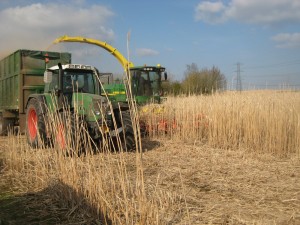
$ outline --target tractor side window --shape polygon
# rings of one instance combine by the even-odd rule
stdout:
[[[49,86],[49,92],[53,90],[58,89],[58,71],[51,71],[53,72],[51,84],[50,82]]]
[[[93,74],[89,74],[91,75],[87,76],[87,80],[88,86],[87,85],[88,93],[96,94],[95,93],[95,86]]]
[[[133,70],[132,72],[131,70],[132,81],[131,83],[132,87],[133,95],[137,95],[139,86],[139,73],[138,75],[137,71]]]

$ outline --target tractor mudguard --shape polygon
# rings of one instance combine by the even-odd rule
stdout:
[[[28,101],[27,99],[25,110],[26,108],[27,110],[28,104],[32,98],[38,99],[36,100],[41,104],[39,105],[43,108],[41,108],[44,115],[46,114],[47,105],[47,101],[44,95],[42,94],[32,94],[28,97]]]

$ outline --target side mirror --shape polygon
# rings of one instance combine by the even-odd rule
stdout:
[[[50,71],[45,71],[44,74],[44,83],[51,83],[52,81],[53,73]]]
[[[165,72],[164,75],[164,79],[167,80],[167,72]]]

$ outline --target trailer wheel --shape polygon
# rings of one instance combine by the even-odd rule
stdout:
[[[13,120],[8,119],[4,118],[3,117],[1,113],[0,115],[0,136],[7,135],[10,128],[12,128],[14,124],[13,125]]]
[[[26,133],[27,141],[30,146],[34,148],[47,146],[48,142],[47,138],[45,120],[40,103],[39,102],[36,98],[31,98],[27,106],[26,113]]]

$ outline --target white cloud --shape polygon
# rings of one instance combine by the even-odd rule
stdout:
[[[221,1],[201,1],[195,9],[195,17],[196,21],[203,21],[209,23],[216,23],[225,22],[229,20],[236,20],[240,22],[265,25],[273,25],[287,23],[300,23],[300,1],[298,0],[241,0],[230,0],[226,5]]]
[[[196,8],[196,12],[195,19],[198,21],[204,21],[210,23],[216,23],[223,22],[225,18],[224,15],[225,5],[221,2],[212,2],[204,1],[206,2],[199,3]]]
[[[159,52],[155,50],[146,48],[138,48],[136,52],[138,56],[152,56],[159,55]]]
[[[107,27],[110,18],[114,17],[114,13],[107,8],[101,5],[83,6],[69,5],[50,3],[44,4],[38,3],[22,7],[18,6],[0,10],[0,34],[0,48],[2,52],[1,54],[7,54],[20,48],[27,49],[35,49],[44,50],[58,37],[63,35],[78,36],[84,36],[98,39],[109,42],[113,41],[115,36],[113,30]]]
[[[280,33],[272,37],[272,40],[278,43],[276,46],[276,47],[283,48],[300,48],[300,33]]]

